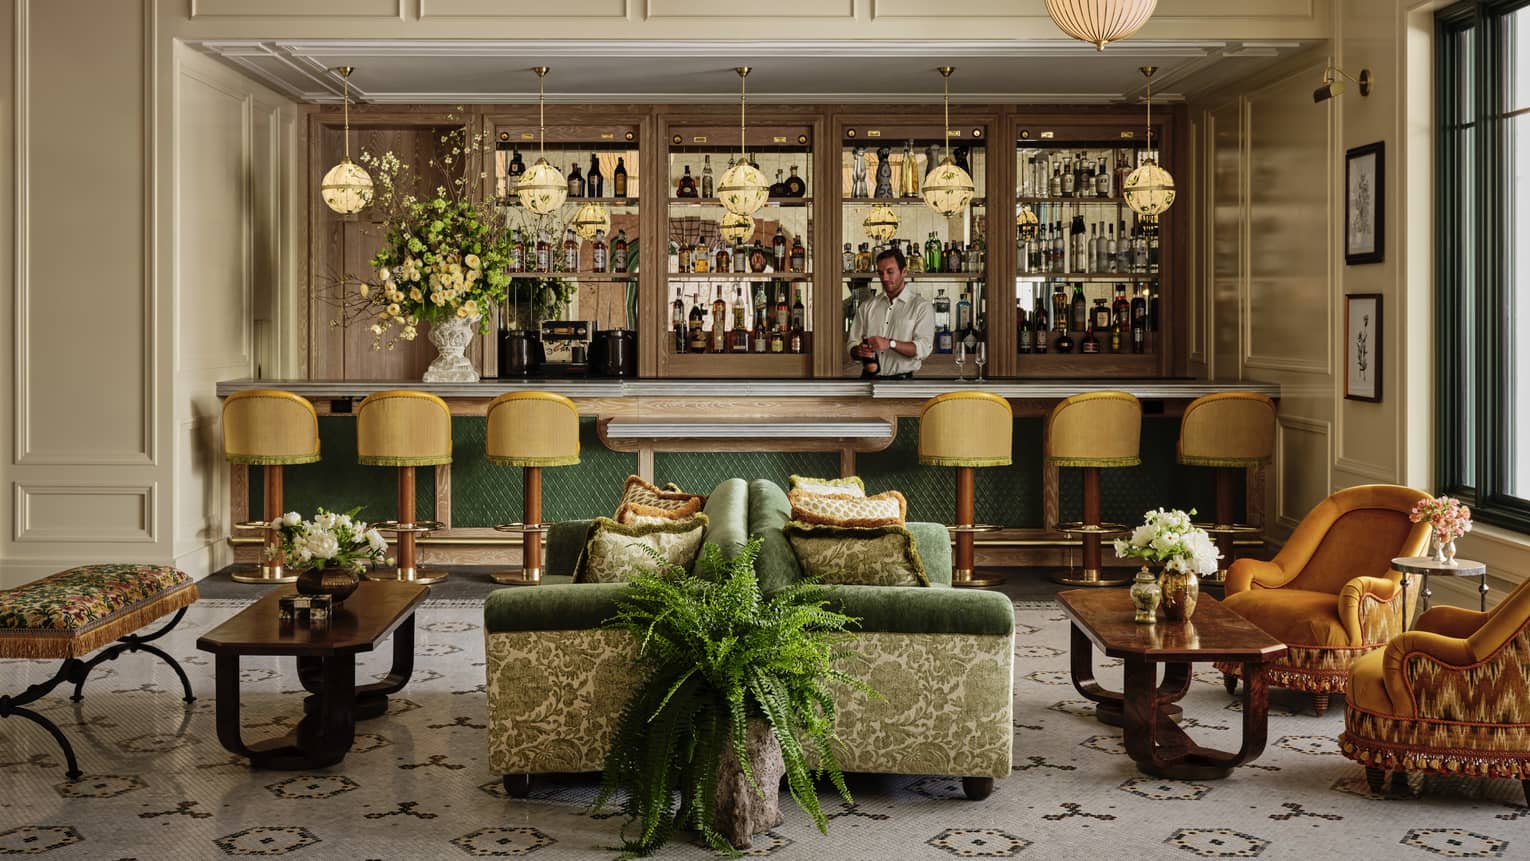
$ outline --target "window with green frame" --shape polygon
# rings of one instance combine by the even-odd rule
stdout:
[[[1437,219],[1436,242],[1437,350],[1437,478],[1440,489],[1470,503],[1478,520],[1530,533],[1530,0],[1473,0],[1452,5],[1438,13],[1436,32]]]

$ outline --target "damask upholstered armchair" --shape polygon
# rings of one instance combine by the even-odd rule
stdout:
[[[1414,629],[1395,637],[1385,648],[1360,658],[1351,666],[1345,712],[1346,729],[1339,740],[1343,754],[1365,765],[1372,791],[1379,792],[1387,770],[1520,779],[1526,799],[1530,805],[1530,585],[1527,581],[1490,611],[1480,612],[1441,606],[1423,613]]]
[[[1227,576],[1225,606],[1287,644],[1289,652],[1279,661],[1264,665],[1267,685],[1311,692],[1317,716],[1326,713],[1330,693],[1346,691],[1349,666],[1360,656],[1382,647],[1403,628],[1404,615],[1411,612],[1418,590],[1403,593],[1400,573],[1390,567],[1392,557],[1424,555],[1429,541],[1429,524],[1412,524],[1407,516],[1413,504],[1428,495],[1410,488],[1392,485],[1364,485],[1341,490],[1312,509],[1272,561],[1241,559],[1232,565]],[[1217,663],[1231,694],[1242,665]]]

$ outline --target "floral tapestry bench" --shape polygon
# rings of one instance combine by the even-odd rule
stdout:
[[[60,745],[67,760],[66,776],[73,781],[81,775],[72,746],[54,722],[24,706],[43,697],[64,681],[76,685],[72,700],[81,701],[84,682],[94,667],[125,652],[146,651],[164,660],[179,675],[187,704],[194,701],[189,680],[179,664],[168,654],[149,643],[171,631],[198,596],[197,586],[186,573],[172,567],[135,564],[102,564],[74,568],[0,593],[0,659],[63,659],[63,663],[50,681],[32,685],[15,697],[0,694],[0,718],[15,715],[33,721],[48,731]],[[159,630],[141,637],[131,633],[174,611],[174,617]],[[86,661],[80,657],[114,641],[114,645]]]

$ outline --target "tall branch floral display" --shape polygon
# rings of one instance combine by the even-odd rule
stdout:
[[[436,186],[434,195],[423,199],[408,190],[420,184],[394,153],[362,153],[361,159],[375,174],[377,191],[374,202],[383,221],[384,241],[371,262],[376,277],[359,285],[359,296],[376,315],[371,327],[375,347],[392,344],[391,337],[414,340],[421,324],[429,324],[429,336],[439,353],[422,378],[427,382],[476,382],[480,377],[464,353],[475,331],[488,333],[494,307],[504,300],[509,283],[510,234],[493,200],[480,195],[484,178],[485,136],[456,128],[439,135],[437,153],[428,164],[443,175],[446,184]]]
[[[1155,611],[1161,597],[1166,620],[1183,622],[1193,614],[1199,591],[1198,577],[1215,573],[1221,555],[1205,530],[1195,527],[1190,520],[1196,511],[1167,510],[1161,509],[1145,512],[1143,525],[1137,526],[1128,539],[1116,539],[1112,545],[1118,558],[1135,558],[1161,564],[1163,572],[1156,580],[1145,565],[1139,572],[1131,591],[1137,622],[1151,625],[1155,620]]]

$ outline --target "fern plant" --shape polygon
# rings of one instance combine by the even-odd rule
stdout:
[[[716,850],[737,854],[714,826],[719,769],[725,746],[732,746],[752,787],[761,790],[750,769],[746,743],[748,719],[764,718],[781,748],[790,795],[823,833],[828,827],[813,782],[826,776],[846,803],[852,801],[832,749],[835,708],[829,684],[838,681],[868,696],[878,696],[867,684],[831,665],[855,618],[827,609],[821,588],[805,582],[764,599],[753,568],[761,541],[755,537],[731,560],[724,558],[715,543],[704,546],[695,577],[676,566],[638,574],[606,626],[631,632],[640,642],[642,664],[650,674],[623,709],[594,807],[598,809],[620,791],[625,791],[624,809],[638,834],[623,837],[623,857],[649,856],[666,842],[677,827],[694,829]],[[816,753],[817,769],[807,767],[808,752]]]

